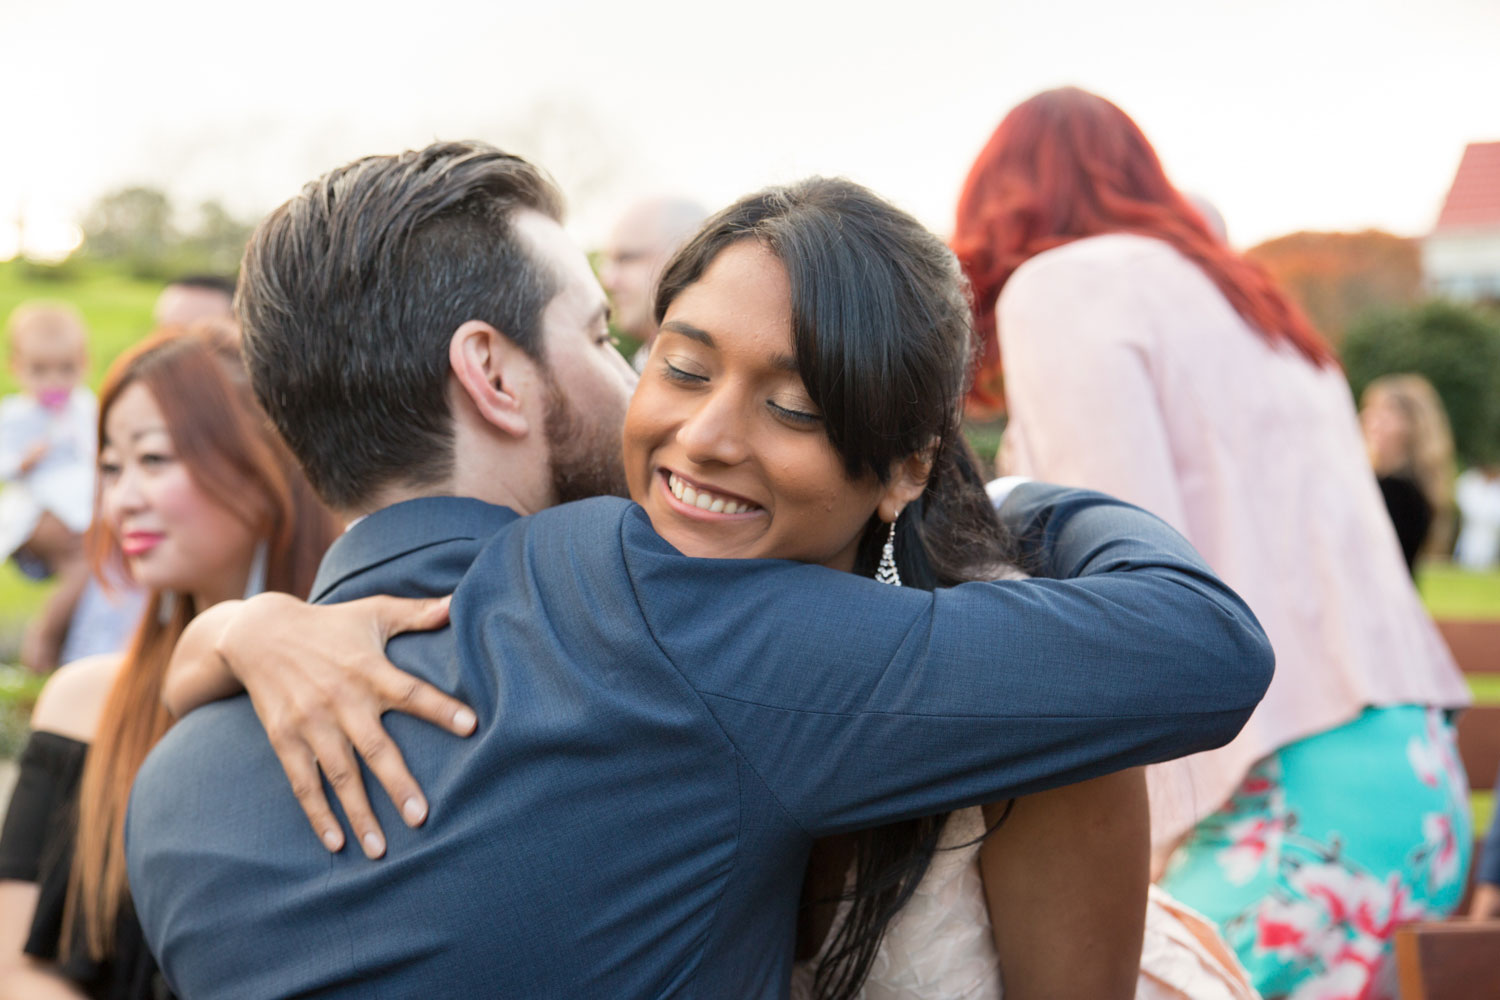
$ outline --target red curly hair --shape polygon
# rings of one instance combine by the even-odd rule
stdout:
[[[1200,267],[1249,325],[1273,343],[1287,342],[1317,367],[1337,363],[1331,349],[1296,306],[1285,297],[1261,268],[1237,255],[1217,237],[1183,195],[1170,184],[1152,146],[1132,119],[1108,99],[1068,86],[1038,94],[1014,108],[999,125],[973,165],[960,196],[952,245],[973,288],[978,360],[969,402],[972,415],[998,414],[1005,407],[995,311],[998,294],[1017,267],[1032,256],[1074,240],[1106,233],[1134,233],[1163,240]]]

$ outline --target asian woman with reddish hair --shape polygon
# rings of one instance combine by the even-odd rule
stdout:
[[[40,695],[0,843],[0,997],[134,999],[166,995],[131,908],[124,861],[123,826],[132,781],[143,760],[171,723],[160,701],[163,677],[175,641],[198,611],[218,601],[265,589],[305,594],[336,528],[253,399],[230,329],[210,327],[191,333],[163,332],[136,346],[113,364],[100,395],[99,499],[89,541],[96,566],[123,565],[132,580],[150,592],[146,612],[126,653],[78,660],[55,673]]]
[[[1007,115],[974,164],[960,198],[953,245],[972,284],[983,353],[973,402],[1007,409],[1005,471],[1108,491],[1151,510],[1182,531],[1256,612],[1277,650],[1277,677],[1244,732],[1226,748],[1150,769],[1152,838],[1168,893],[1214,919],[1267,997],[1388,996],[1392,988],[1388,946],[1396,924],[1450,913],[1460,900],[1470,842],[1467,789],[1446,711],[1468,702],[1467,688],[1418,600],[1364,454],[1350,391],[1331,349],[1262,271],[1233,252],[1171,183],[1140,128],[1114,104],[1082,90],[1066,87],[1030,98]]]

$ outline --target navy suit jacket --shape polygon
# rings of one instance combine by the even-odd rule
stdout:
[[[822,568],[780,561],[687,559],[658,537],[637,505],[605,498],[524,517],[468,499],[417,499],[377,512],[353,527],[327,554],[313,597],[328,603],[379,593],[453,596],[451,628],[392,640],[390,658],[475,707],[479,731],[464,740],[394,713],[385,720],[432,803],[426,826],[410,831],[382,795],[371,796],[390,842],[385,860],[326,853],[309,829],[246,698],[206,706],[177,724],[151,753],[136,781],[125,833],[131,888],[147,939],[174,991],[188,1000],[290,997],[784,997],[787,988],[801,875],[813,838],[1018,795],[1220,745],[1237,733],[1270,681],[1272,653],[1255,619],[1177,534],[1149,514],[1098,494],[1034,484],[1017,489],[1001,512],[1049,579],[971,584],[934,592],[895,588]]]

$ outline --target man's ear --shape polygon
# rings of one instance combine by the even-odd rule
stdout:
[[[881,519],[887,523],[894,522],[906,505],[918,498],[925,489],[932,470],[934,447],[928,447],[894,463],[891,475],[878,502],[877,512]]]
[[[449,351],[450,367],[462,390],[484,421],[514,437],[523,437],[528,433],[530,424],[525,407],[528,397],[540,388],[536,363],[512,341],[488,323],[472,319],[459,326],[450,340]]]

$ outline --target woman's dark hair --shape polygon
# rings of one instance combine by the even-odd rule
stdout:
[[[916,220],[859,185],[843,179],[815,178],[749,195],[712,217],[666,266],[658,287],[654,314],[659,324],[675,298],[700,278],[725,247],[752,239],[773,253],[786,269],[790,284],[792,339],[800,376],[851,479],[871,472],[884,483],[897,464],[918,453],[931,458],[931,473],[923,493],[897,519],[895,551],[903,584],[926,589],[994,576],[1013,561],[1013,549],[989,501],[973,455],[961,434],[962,404],[972,363],[971,311],[966,282],[952,252]],[[888,922],[910,896],[932,858],[946,815],[902,822],[857,834],[856,879],[846,919],[834,935],[814,978],[819,997],[852,998],[863,983]],[[861,537],[854,572],[873,575],[890,528],[873,513]]]

